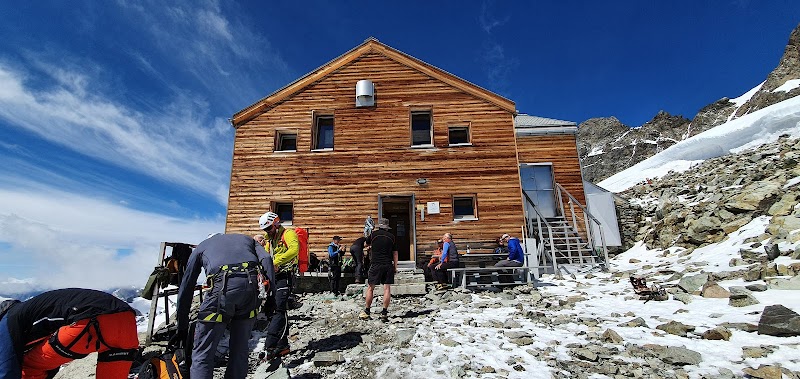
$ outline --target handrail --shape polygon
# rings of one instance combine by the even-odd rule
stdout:
[[[563,204],[561,194],[561,192],[565,193],[568,197],[570,201],[570,209],[573,221],[573,225],[577,225],[576,216],[574,208],[575,203],[583,211],[584,217],[584,223],[586,230],[589,245],[594,250],[595,247],[594,242],[595,241],[594,232],[590,225],[590,221],[595,223],[597,225],[600,232],[600,241],[603,248],[604,258],[603,264],[604,271],[608,271],[608,252],[603,229],[603,224],[589,212],[587,208],[585,207],[558,183],[554,183],[558,189],[558,197],[561,204],[561,208],[563,213]]]
[[[542,222],[547,229],[550,242],[551,262],[552,262],[554,273],[560,279],[560,270],[555,255],[555,248],[554,250],[555,243],[553,239],[553,230],[550,225],[538,210],[537,206],[523,190],[522,193],[527,203],[531,205],[534,211],[537,215],[537,223],[538,235],[539,237],[543,236],[542,229]],[[538,241],[537,254],[544,262],[546,257],[542,241]],[[530,233],[530,228],[526,237],[533,237]],[[526,217],[526,219],[532,221],[532,217]],[[523,207],[525,212],[527,213],[527,208]],[[527,221],[526,226],[527,228]]]

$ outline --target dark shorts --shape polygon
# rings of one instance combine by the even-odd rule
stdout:
[[[394,276],[395,272],[393,263],[386,265],[371,265],[368,272],[368,285],[390,284],[394,284]]]

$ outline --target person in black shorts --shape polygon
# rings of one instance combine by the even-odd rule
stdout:
[[[390,229],[388,220],[380,217],[377,229],[373,231],[367,239],[367,243],[371,246],[371,250],[370,265],[368,273],[368,287],[365,295],[366,299],[365,309],[359,315],[359,319],[366,320],[370,319],[370,310],[373,298],[374,287],[382,283],[384,287],[383,308],[380,315],[381,320],[385,321],[388,320],[388,309],[391,298],[391,286],[394,282],[394,275],[397,270],[398,260],[398,254],[395,236],[387,231]]]

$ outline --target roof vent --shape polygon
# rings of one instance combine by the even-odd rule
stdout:
[[[370,107],[375,105],[374,90],[374,84],[369,80],[359,80],[356,85],[356,107]]]

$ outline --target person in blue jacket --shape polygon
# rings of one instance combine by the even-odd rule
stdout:
[[[342,238],[337,235],[332,237],[332,242],[327,246],[330,267],[329,272],[329,279],[331,292],[336,296],[340,296],[340,282],[342,266],[345,251],[343,246],[340,244]]]
[[[524,252],[518,238],[512,237],[508,234],[503,234],[500,241],[506,245],[508,249],[508,257],[496,263],[494,267],[522,267],[524,263]],[[513,280],[510,275],[502,275],[501,278],[505,281]]]

